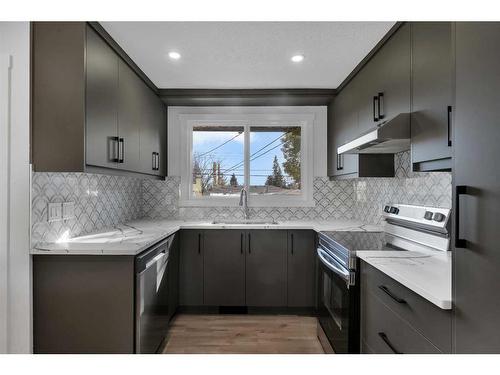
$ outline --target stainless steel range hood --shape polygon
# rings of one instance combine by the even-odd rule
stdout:
[[[337,150],[338,154],[358,154],[365,153],[369,154],[392,153],[396,153],[410,149],[410,117],[409,113],[401,113],[396,116],[380,124],[376,127],[362,134],[346,144],[339,146]]]

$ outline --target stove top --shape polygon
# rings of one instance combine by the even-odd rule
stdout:
[[[321,232],[327,241],[331,240],[338,246],[343,247],[347,251],[372,250],[383,250],[386,246],[386,232],[375,232],[353,231],[328,231],[326,232]]]
[[[399,250],[388,244],[386,232],[345,231],[326,231],[319,233],[319,246],[325,250],[345,267],[352,270],[356,269],[356,251],[369,250],[375,251],[382,250]]]

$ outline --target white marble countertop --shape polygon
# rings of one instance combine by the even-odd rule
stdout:
[[[72,255],[136,255],[145,250],[152,245],[181,229],[309,229],[317,231],[348,230],[381,231],[381,227],[373,225],[366,225],[359,221],[347,220],[317,221],[280,221],[276,224],[214,224],[210,221],[183,221],[161,220],[144,220],[133,221],[104,230],[62,241],[41,243],[31,250],[31,254],[59,255],[63,254]]]
[[[452,309],[452,256],[450,251],[446,252],[436,251],[431,250],[427,252],[407,251],[357,251],[356,255],[361,259],[379,270],[442,309]]]

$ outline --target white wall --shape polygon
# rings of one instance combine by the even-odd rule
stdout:
[[[30,27],[28,22],[0,22],[0,279],[0,353],[30,353],[32,349],[31,284],[31,262],[29,253],[30,239],[30,181],[29,148],[30,105],[29,92],[30,74],[29,69]]]
[[[168,174],[174,176],[181,176],[181,137],[179,115],[200,114],[261,114],[310,114],[314,115],[313,137],[314,153],[314,177],[320,177],[327,176],[327,106],[288,106],[266,107],[174,107],[168,107]]]

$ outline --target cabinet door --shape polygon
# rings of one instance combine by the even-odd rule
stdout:
[[[411,65],[410,26],[406,23],[394,33],[358,74],[353,80],[358,82],[357,96],[359,116],[358,134],[366,132],[387,120],[391,119],[400,113],[410,113],[410,75]],[[374,97],[378,98],[374,110]],[[379,99],[379,94],[383,95]]]
[[[86,60],[86,164],[101,167],[116,168],[116,163],[118,144],[116,138],[118,134],[118,120],[117,116],[118,96],[118,57],[110,47],[91,28],[87,26]]]
[[[355,104],[355,109],[358,113],[358,124],[355,137],[374,128],[382,121],[375,118],[378,111],[375,105],[374,98],[380,91],[382,77],[380,73],[382,61],[383,60],[374,56],[351,81],[357,86]]]
[[[247,306],[253,306],[282,307],[287,305],[287,294],[286,287],[287,277],[286,273],[287,261],[287,232],[282,230],[252,230],[248,232],[247,241],[246,264],[246,302]]]
[[[144,122],[141,111],[142,101],[142,90],[144,83],[126,63],[120,59],[119,62],[119,94],[118,117],[118,132],[121,150],[121,158],[118,167],[125,170],[139,172],[140,170],[140,158],[139,154],[140,138],[140,130]]]
[[[448,109],[452,107],[452,39],[451,30],[452,26],[450,22],[414,22],[411,24],[412,30],[412,102],[411,125],[412,162],[416,163],[441,159],[451,157],[451,114]]]
[[[358,115],[356,108],[356,86],[351,81],[334,100],[333,105],[328,111],[334,112],[330,115],[329,130],[329,141],[332,146],[332,154],[330,164],[331,176],[339,176],[357,173],[358,163],[358,155],[352,155],[346,154],[338,155],[337,150],[338,147],[352,140],[357,135]]]
[[[500,353],[500,306],[498,292],[500,281],[500,253],[499,249],[500,237],[498,214],[500,210],[500,187],[499,170],[500,150],[498,146],[500,141],[500,90],[500,22],[477,23],[461,22],[456,24],[456,114],[454,126],[454,186],[467,186],[467,192],[455,201],[459,206],[454,205],[454,213],[459,216],[460,229],[456,236],[467,241],[455,245],[453,257],[454,265],[455,349],[456,353]]]
[[[173,236],[169,251],[169,310],[170,308],[169,314],[171,318],[177,310],[179,303],[179,238],[179,234],[177,233],[173,235]]]
[[[142,107],[141,109],[143,122],[140,131],[140,152],[141,172],[156,175],[157,171],[155,170],[156,164],[155,158],[156,158],[155,154],[157,151],[155,146],[157,141],[158,134],[155,128],[155,124],[154,120],[156,113],[154,103],[154,94],[145,84],[141,89],[141,103]]]
[[[288,231],[288,251],[287,260],[288,266],[287,279],[287,292],[288,296],[287,301],[289,307],[313,307],[315,303],[315,235],[314,231],[302,230]]]
[[[209,230],[205,232],[204,241],[204,304],[211,306],[245,306],[245,251],[244,247],[245,235],[244,231],[232,230]]]
[[[410,24],[406,23],[396,31],[369,63],[375,65],[375,70],[377,77],[377,91],[373,95],[383,94],[383,98],[381,102],[381,111],[376,115],[384,117],[378,123],[391,119],[401,113],[410,113],[411,52],[410,29]]]
[[[167,170],[167,109],[164,103],[159,99],[157,99],[156,110],[157,115],[155,121],[155,128],[157,132],[156,143],[157,141],[158,157],[158,167],[157,174],[161,176],[166,176],[168,171]]]
[[[180,256],[179,279],[179,303],[183,306],[199,306],[203,305],[203,260],[204,256],[203,245],[203,232],[196,230],[182,230],[180,233]]]
[[[162,101],[152,92],[150,88],[143,84],[142,91],[142,125],[140,131],[140,148],[141,170],[143,173],[166,176],[166,108]]]

